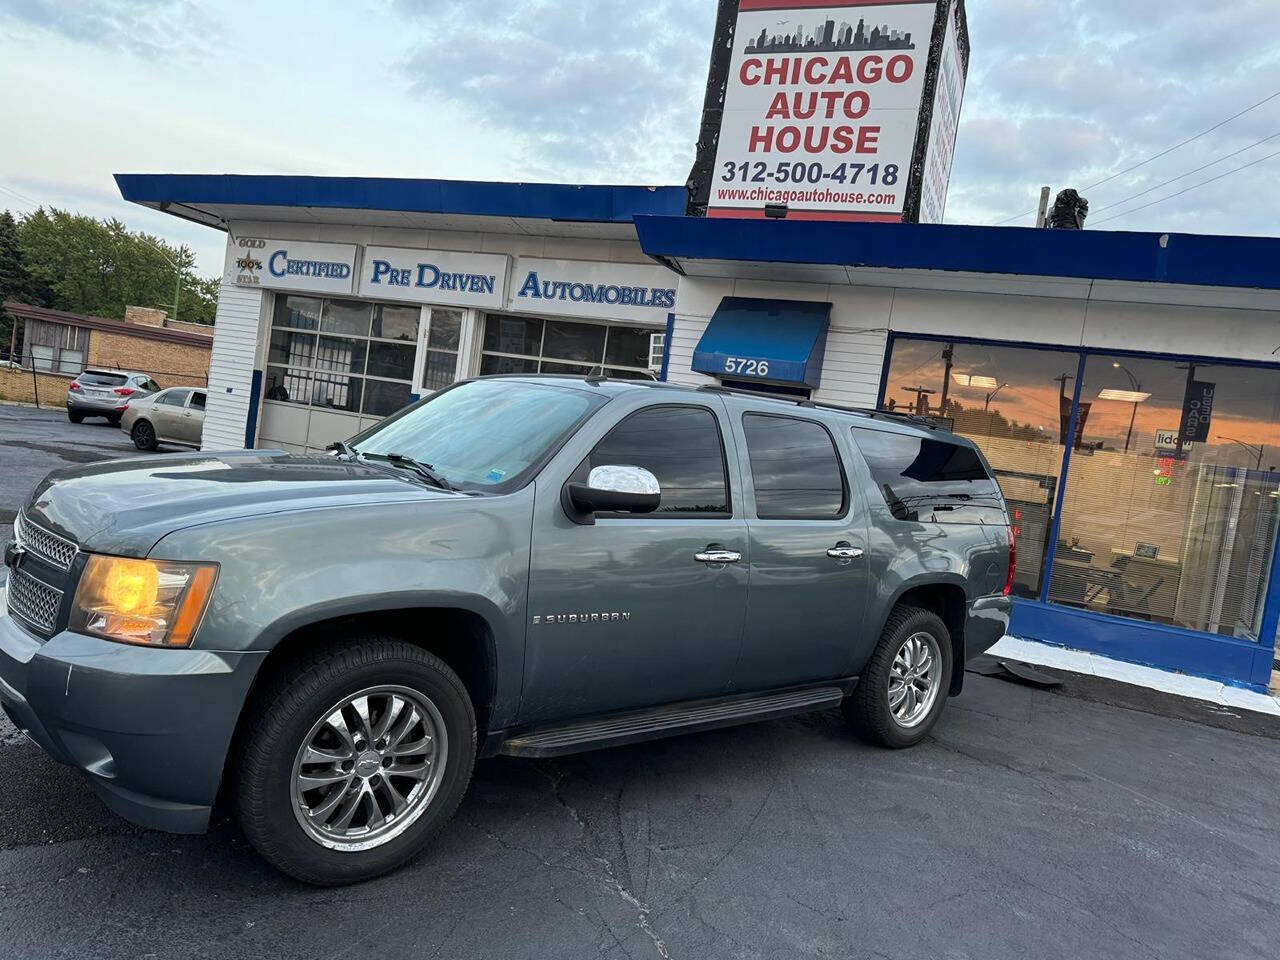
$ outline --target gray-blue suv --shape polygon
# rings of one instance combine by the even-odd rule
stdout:
[[[216,803],[225,802],[262,856],[279,868],[310,883],[337,884],[371,877],[402,864],[426,845],[459,806],[478,756],[545,757],[839,706],[862,737],[895,748],[924,739],[962,683],[964,663],[1004,634],[1010,614],[1013,544],[1003,497],[978,449],[929,422],[733,392],[606,379],[535,376],[467,380],[404,410],[325,455],[295,456],[268,450],[130,460],[54,472],[20,510],[4,557],[10,574],[0,629],[0,703],[12,722],[57,759],[83,769],[110,809],[140,824],[177,832],[205,831]]]

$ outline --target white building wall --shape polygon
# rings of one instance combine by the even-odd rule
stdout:
[[[220,288],[215,320],[215,333],[211,352],[208,393],[201,448],[208,450],[242,449],[245,445],[246,428],[252,397],[252,380],[258,343],[264,296],[262,291],[223,283]]]
[[[1167,285],[1021,279],[1008,283],[1018,294],[979,292],[1003,284],[1003,278],[950,278],[955,286],[975,289],[938,289],[949,277],[937,273],[920,278],[929,288],[891,285],[883,274],[859,285],[781,282],[697,277],[680,278],[668,364],[668,381],[695,385],[715,381],[712,377],[691,371],[693,352],[723,296],[831,302],[832,310],[822,380],[814,399],[850,406],[874,406],[877,399],[889,333],[940,335],[991,340],[1276,362],[1280,357],[1280,295],[1260,292],[1171,287]],[[1040,290],[1071,296],[1031,295]]]

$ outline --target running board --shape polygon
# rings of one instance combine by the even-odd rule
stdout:
[[[837,685],[728,700],[705,700],[594,718],[569,725],[533,729],[507,738],[497,749],[498,754],[526,757],[551,757],[655,739],[674,735],[778,718],[833,708],[845,697],[845,689]]]

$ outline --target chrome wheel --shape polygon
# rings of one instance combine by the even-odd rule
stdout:
[[[429,806],[443,779],[448,743],[444,720],[434,704],[420,693],[407,687],[385,685],[364,689],[331,706],[311,728],[294,760],[291,792],[295,817],[309,837],[327,848],[346,851],[364,851],[388,843],[409,828]]]
[[[888,699],[890,710],[896,723],[903,728],[913,728],[927,717],[939,694],[942,660],[937,640],[930,633],[918,632],[907,638],[894,657],[890,670],[888,686]]]

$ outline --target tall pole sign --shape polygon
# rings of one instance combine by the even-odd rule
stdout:
[[[968,36],[963,0],[721,0],[696,160],[688,182],[690,215],[756,218],[785,209],[788,218],[934,222],[942,220],[968,60]]]

